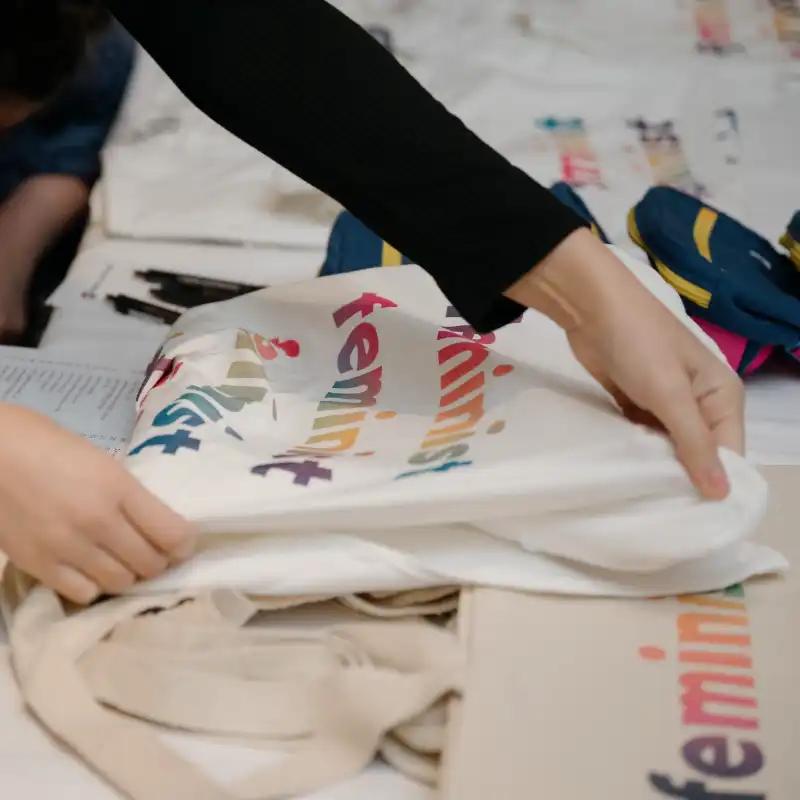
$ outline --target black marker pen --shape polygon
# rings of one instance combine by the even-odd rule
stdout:
[[[193,308],[209,302],[206,298],[206,293],[194,287],[189,287],[165,282],[157,288],[152,288],[148,294],[153,298],[161,302],[184,308]]]
[[[138,299],[123,295],[116,295],[105,298],[115,309],[119,313],[125,315],[141,316],[151,320],[159,321],[170,326],[180,318],[180,313],[171,309],[146,302]]]
[[[150,283],[167,283],[212,290],[242,294],[258,290],[266,287],[219,279],[152,269],[135,272],[135,277]]]
[[[201,305],[229,300],[241,295],[250,293],[252,289],[234,291],[208,288],[204,287],[187,285],[182,283],[164,280],[159,287],[150,290],[150,295],[159,301],[187,308],[191,308]]]

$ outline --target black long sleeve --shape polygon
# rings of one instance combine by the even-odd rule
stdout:
[[[108,0],[109,8],[194,104],[226,129],[341,203],[374,231],[428,271],[466,320],[481,332],[500,327],[518,316],[521,309],[501,294],[583,222],[542,187],[474,135],[425,90],[393,57],[366,32],[323,0]]]

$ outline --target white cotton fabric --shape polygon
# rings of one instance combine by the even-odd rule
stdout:
[[[472,331],[445,332],[464,321],[446,314],[448,304],[429,277],[415,266],[353,273],[265,291],[188,313],[176,326],[161,355],[183,363],[173,378],[152,389],[157,373],[149,382],[126,464],[137,479],[201,528],[201,552],[188,564],[136,591],[149,592],[219,587],[266,594],[332,594],[446,585],[480,584],[556,593],[639,596],[709,590],[787,566],[781,555],[748,541],[763,517],[767,500],[764,482],[754,468],[733,453],[722,453],[733,487],[728,499],[717,504],[699,500],[665,439],[625,420],[572,356],[563,333],[548,320],[532,312],[498,332],[479,368],[449,383],[448,371],[471,356],[439,364],[441,348],[460,344],[464,354],[478,352],[479,343],[465,344]],[[187,428],[201,446],[169,455],[143,442],[179,430],[183,423],[153,426],[159,412],[193,408],[189,395],[199,386],[221,386],[236,355],[241,329],[269,340],[296,341],[300,354],[267,359],[248,354],[267,394],[219,420]],[[336,382],[357,374],[338,371],[343,346],[358,324],[373,327],[370,368],[383,370],[375,405],[353,408],[362,414],[354,444],[337,456],[317,461],[334,476],[298,485],[293,472],[273,465],[317,457],[311,450],[297,457],[286,454],[299,446],[325,448],[342,440],[312,438],[336,429],[319,409]],[[459,389],[477,420],[466,432],[469,449],[449,460],[471,464],[397,479],[401,474],[416,470],[434,448],[422,447],[433,431],[469,418],[464,410],[435,423],[445,394]],[[683,313],[679,298],[647,267],[616,251],[639,278],[709,347],[714,347]],[[397,304],[371,312],[369,303],[337,328],[332,314],[368,292]],[[252,474],[253,466],[272,464],[263,474]],[[440,467],[450,456],[427,464]]]
[[[324,249],[330,226],[341,207],[222,128],[191,104],[146,52],[140,51],[125,104],[104,155],[103,224],[109,235],[168,241],[179,240],[213,243],[246,243]]]
[[[511,161],[540,181],[571,180],[615,243],[628,248],[625,215],[651,185],[666,183],[701,195],[704,200],[772,237],[780,232],[795,209],[787,191],[792,161],[774,142],[775,132],[796,130],[799,118],[800,51],[787,28],[782,40],[778,33],[780,12],[764,2],[737,3],[666,0],[655,8],[630,0],[467,0],[452,5],[428,0],[333,0],[333,4],[366,28],[382,28],[392,36],[396,57],[426,88]],[[105,156],[102,219],[109,234],[140,238],[269,244],[323,250],[337,205],[219,127],[193,106],[145,53],[141,53],[129,95]],[[593,153],[601,184],[570,176],[559,162],[557,143],[539,128],[539,119],[582,120],[583,142],[572,142],[574,158],[583,146]],[[658,126],[669,122],[678,142],[654,143],[649,154],[629,124],[644,119],[653,137]],[[755,153],[757,164],[742,162],[741,146]],[[796,17],[788,6],[783,13],[787,26]],[[398,125],[413,125],[415,121],[398,119]]]
[[[360,613],[345,613],[355,598],[342,598],[337,621],[334,603],[320,604],[321,598],[249,598],[228,590],[196,594],[175,592],[167,597],[114,598],[83,609],[66,608],[54,594],[9,566],[4,575],[0,604],[8,625],[14,674],[27,709],[62,746],[130,800],[282,800],[338,785],[363,771],[379,751],[395,768],[423,783],[434,784],[445,739],[446,703],[462,690],[467,655],[451,624],[427,621],[425,614],[454,610],[458,600],[452,589],[392,598],[357,598]],[[209,775],[205,765],[185,758],[162,739],[164,731],[191,732],[275,755],[271,762],[232,781]],[[313,608],[328,605],[328,624],[268,624],[288,612]]]

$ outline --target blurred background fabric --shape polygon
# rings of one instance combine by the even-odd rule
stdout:
[[[628,247],[624,215],[651,184],[672,185],[699,196],[775,240],[797,206],[796,180],[800,172],[800,6],[793,0],[517,0],[334,0],[334,4],[386,44],[421,83],[495,148],[543,183],[563,180],[577,187],[616,243]],[[98,207],[106,234],[142,239],[202,241],[272,245],[322,251],[338,205],[230,135],[193,107],[146,55],[141,54],[126,104],[105,157],[105,177]],[[397,125],[413,125],[415,120],[397,119]]]

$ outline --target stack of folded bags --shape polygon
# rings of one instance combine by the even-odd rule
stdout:
[[[187,311],[171,328],[140,389],[126,466],[142,485],[195,525],[200,535],[195,557],[125,595],[75,609],[12,566],[3,575],[0,600],[20,697],[47,733],[130,800],[282,800],[325,789],[360,774],[377,754],[418,783],[436,785],[449,732],[449,704],[469,691],[469,620],[457,615],[461,591],[481,587],[570,596],[653,597],[712,591],[788,568],[782,555],[750,540],[766,513],[767,486],[753,466],[731,452],[721,454],[732,485],[728,499],[712,504],[697,497],[667,440],[623,419],[574,358],[562,330],[535,312],[491,335],[477,336],[424,273],[348,214],[338,219],[323,272],[347,272],[380,264],[398,266],[273,287]],[[169,731],[267,753],[277,759],[242,779],[222,782],[161,737]],[[661,248],[652,262],[703,313],[733,293],[695,275]],[[689,321],[676,294],[649,267],[617,250],[624,264],[704,346],[721,358],[713,343]],[[703,208],[692,228],[705,251],[725,228]],[[574,191],[561,184],[554,193],[589,220],[596,237],[607,238]],[[635,212],[662,196],[684,208],[684,196],[655,189]]]
[[[779,243],[786,252],[780,252],[767,240],[738,221],[690,195],[665,185],[652,187],[628,215],[628,232],[634,243],[644,251],[653,267],[680,295],[688,314],[719,346],[732,368],[742,376],[750,375],[764,365],[774,354],[783,352],[800,361],[800,210],[794,215]],[[327,254],[320,275],[329,275],[381,266],[397,266],[411,262],[346,211],[340,214],[331,232]],[[559,181],[550,190],[587,222],[594,234],[608,245],[610,240],[579,195],[570,185]]]

